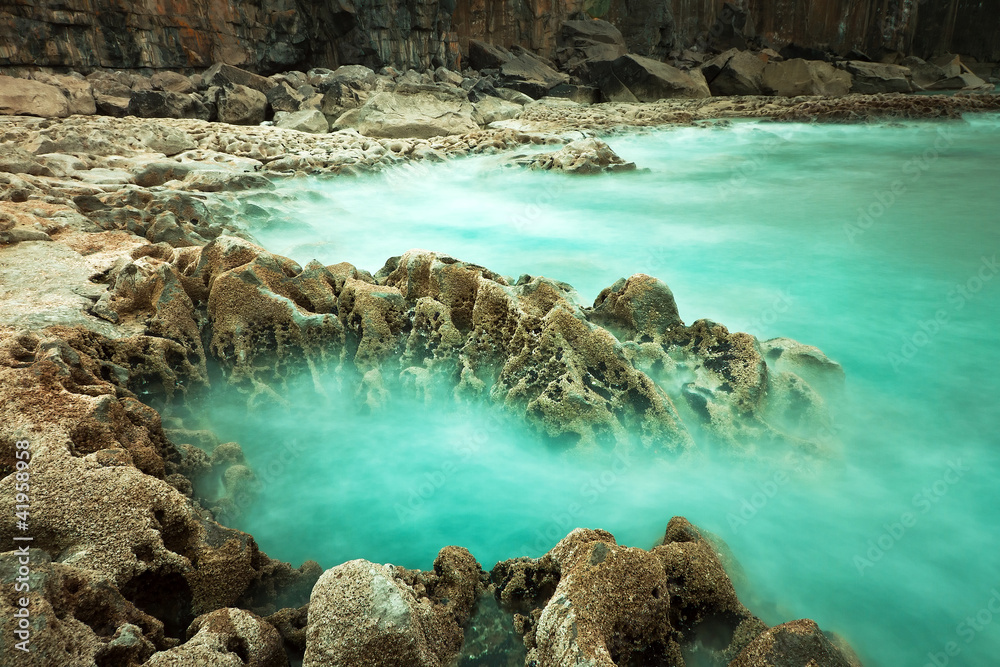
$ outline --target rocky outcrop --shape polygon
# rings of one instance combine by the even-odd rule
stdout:
[[[851,91],[852,79],[848,72],[838,69],[826,62],[798,58],[779,62],[773,61],[768,62],[763,69],[762,78],[762,91],[768,94],[790,97],[809,95],[842,96]]]
[[[707,62],[700,69],[707,82],[712,95],[718,96],[735,95],[760,95],[762,87],[762,78],[766,59],[748,51],[742,51],[735,49],[730,49]]]
[[[465,134],[478,130],[479,126],[475,119],[475,110],[464,93],[433,90],[424,91],[418,89],[411,92],[382,92],[374,94],[360,107],[345,113],[333,122],[334,129],[352,128],[368,136],[387,138],[402,138],[407,137],[428,138],[446,135]]]
[[[593,82],[599,87],[605,100],[613,102],[652,102],[664,99],[709,97],[711,94],[702,74],[696,70],[685,72],[664,63],[640,56],[629,54],[611,61],[598,61],[590,63],[588,69]]]
[[[144,664],[150,667],[186,667],[192,665],[225,667],[243,665],[251,667],[287,667],[289,662],[284,650],[281,636],[273,626],[251,612],[236,608],[223,608],[197,617],[187,629],[188,639],[181,645],[166,651],[156,653]]]
[[[557,152],[526,155],[515,155],[508,159],[510,164],[535,170],[550,170],[576,174],[594,174],[608,172],[634,171],[636,167],[635,163],[626,161],[619,156],[604,142],[597,139],[586,139],[573,142]]]

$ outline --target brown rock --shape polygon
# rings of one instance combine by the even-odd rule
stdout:
[[[23,79],[0,75],[0,115],[30,115],[34,116],[62,118],[70,115],[70,109],[69,102],[60,89],[55,86],[27,79]]]
[[[830,641],[813,621],[806,619],[786,623],[766,630],[752,642],[730,663],[730,667],[796,667],[813,664],[825,667],[855,667],[841,651]]]

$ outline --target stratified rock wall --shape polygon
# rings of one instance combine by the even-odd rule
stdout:
[[[453,66],[472,38],[507,46],[519,44],[553,57],[560,23],[587,8],[599,7],[606,3],[569,0],[244,0],[235,3],[222,0],[67,0],[57,3],[40,3],[29,0],[0,0],[0,68],[30,66],[67,67],[82,70],[97,68],[200,69],[220,61],[267,73],[288,69],[360,63],[376,68],[389,64],[405,68]],[[792,42],[808,46],[827,45],[836,51],[892,49],[925,57],[944,50],[970,55],[982,61],[1000,61],[1000,4],[971,0],[745,0],[754,32],[777,47]],[[608,0],[604,16],[620,29],[633,53],[661,58],[673,50],[724,34],[720,19],[732,20],[721,0]]]

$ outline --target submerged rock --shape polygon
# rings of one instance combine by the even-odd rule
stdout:
[[[635,163],[626,161],[619,156],[603,141],[591,138],[575,141],[557,152],[525,155],[516,155],[508,159],[508,163],[534,170],[548,170],[579,174],[593,174],[607,172],[634,171],[636,167]]]

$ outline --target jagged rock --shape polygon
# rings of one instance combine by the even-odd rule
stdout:
[[[746,8],[729,2],[725,2],[714,23],[709,29],[707,38],[704,42],[712,49],[722,51],[733,48],[746,49],[753,45],[755,36],[754,22]]]
[[[202,74],[203,85],[207,87],[215,86],[222,88],[229,86],[242,86],[251,88],[261,93],[265,93],[273,86],[266,78],[224,63],[216,63]]]
[[[730,663],[730,667],[797,667],[801,665],[815,664],[827,667],[860,667],[852,661],[826,637],[813,620],[804,619],[786,623],[766,630],[755,639]]]
[[[441,551],[435,561],[433,573],[414,573],[361,560],[350,561],[325,572],[315,586],[309,604],[306,648],[303,667],[337,664],[350,665],[381,664],[387,667],[440,667],[455,657],[462,645],[462,627],[471,615],[474,601],[482,591],[481,570],[478,564],[464,548],[448,547]]]
[[[265,94],[255,89],[242,85],[228,83],[219,89],[216,100],[218,118],[219,122],[241,125],[257,125],[264,121],[267,107],[267,99]]]
[[[601,94],[600,90],[594,87],[571,84],[559,84],[548,91],[547,96],[566,99],[583,104],[593,104],[600,101]]]
[[[790,97],[802,95],[817,95],[838,96],[847,94],[851,90],[852,80],[850,73],[836,68],[831,64],[819,61],[796,58],[779,62],[769,61],[764,68],[762,78],[762,89],[765,94],[769,94]]]
[[[479,70],[488,69],[499,70],[501,66],[515,58],[514,54],[510,53],[507,49],[475,39],[470,39],[468,48],[469,50],[469,63],[472,69]]]
[[[346,112],[333,123],[333,129],[352,128],[367,136],[386,138],[428,138],[438,136],[475,132],[479,127],[474,118],[474,107],[467,101],[461,101],[455,97],[442,98],[430,92],[419,92],[412,94],[382,92],[373,94],[361,107]]]
[[[454,72],[443,67],[438,67],[434,72],[434,78],[436,82],[447,83],[456,86],[460,86],[463,80],[462,75],[456,72]]]
[[[209,120],[211,114],[208,108],[195,97],[188,95],[166,91],[155,91],[151,90],[134,92],[131,96],[127,111],[128,115],[149,118],[195,118],[203,120]]]
[[[661,99],[709,97],[711,94],[703,75],[698,71],[685,72],[664,63],[633,54],[629,54],[612,61],[600,61],[591,63],[590,70],[594,83],[599,86],[606,100],[613,102],[653,102]]]
[[[191,624],[187,631],[189,639],[179,646],[153,655],[145,664],[149,667],[188,667],[194,665],[213,667],[238,667],[243,664],[252,667],[286,667],[289,663],[283,648],[282,639],[276,628],[254,614],[243,609],[223,608],[198,617]]]
[[[552,170],[578,174],[595,174],[605,172],[633,171],[636,167],[635,163],[627,162],[619,156],[603,141],[596,139],[584,139],[573,142],[557,152],[514,156],[508,159],[508,163],[535,170]]]
[[[18,174],[22,173],[40,176],[52,176],[53,172],[33,155],[13,144],[3,144],[0,148],[0,172],[4,172]]]
[[[500,65],[500,82],[503,87],[519,91],[535,99],[545,96],[549,90],[557,85],[568,82],[569,76],[557,71],[542,59],[528,52],[521,52],[518,56]]]
[[[192,82],[190,78],[179,73],[168,71],[162,71],[152,75],[150,82],[154,90],[159,90],[182,94],[188,94],[196,92],[196,87]]]
[[[761,93],[762,76],[765,65],[764,60],[750,52],[731,49],[704,64],[701,69],[708,83],[712,95],[718,96],[741,95],[757,95]]]
[[[623,36],[618,29],[606,21],[598,20],[578,20],[565,21],[561,24],[558,41],[557,60],[565,71],[580,73],[589,61],[613,61],[628,52]]]
[[[275,125],[280,128],[294,130],[314,134],[322,134],[329,131],[329,123],[326,117],[320,111],[313,109],[307,109],[305,110],[287,113],[282,112],[275,115]]]
[[[0,115],[28,115],[55,118],[62,118],[70,115],[70,103],[60,89],[54,86],[36,81],[0,75]]]
[[[912,92],[911,73],[908,68],[898,65],[875,63],[852,60],[844,62],[841,66],[852,75],[853,82],[851,92],[866,94],[892,93],[894,92],[905,93]]]
[[[30,654],[35,663],[55,667],[72,667],[83,664],[101,664],[136,665],[144,663],[154,651],[168,647],[161,622],[138,609],[122,596],[111,580],[100,573],[53,561],[44,550],[31,548],[26,554],[13,552],[0,554],[0,629],[4,632],[5,653],[15,657],[18,599],[27,598],[31,621]],[[18,569],[26,557],[31,571],[31,591],[17,588]]]
[[[96,113],[96,105],[92,86],[82,75],[74,72],[66,75],[50,74],[36,72],[31,75],[33,79],[59,88],[67,98],[69,114],[77,114],[90,115]]]
[[[295,112],[299,110],[301,104],[305,101],[306,97],[300,94],[286,82],[282,81],[277,85],[271,88],[266,94],[267,102],[275,112]]]
[[[761,351],[770,366],[779,372],[790,372],[796,374],[811,385],[822,390],[838,390],[843,388],[845,377],[842,365],[828,358],[820,349],[786,338],[776,338],[760,342]]]
[[[651,340],[678,326],[683,326],[672,292],[664,282],[644,274],[636,274],[627,279],[621,279],[610,287],[604,289],[598,296],[589,317],[622,338],[630,339],[646,337]]]

